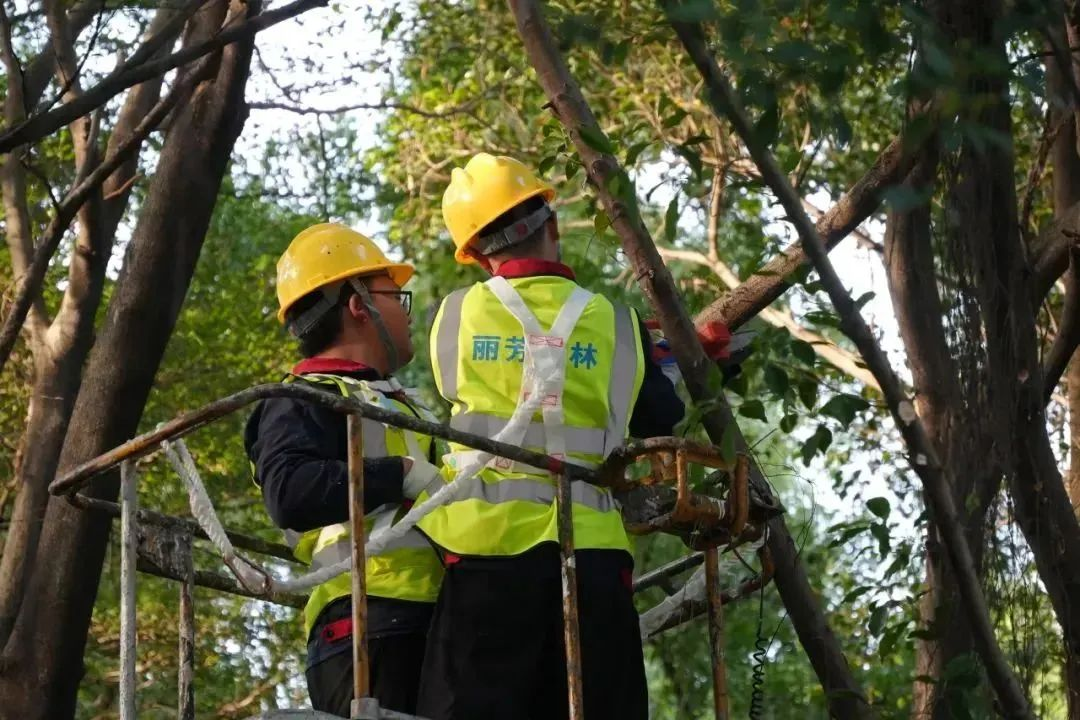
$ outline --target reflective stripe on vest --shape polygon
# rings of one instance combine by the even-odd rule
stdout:
[[[430,542],[413,528],[401,538],[391,541],[380,553],[366,557],[368,592],[371,596],[434,603],[442,577],[442,566]],[[348,523],[339,523],[301,533],[286,529],[284,538],[299,559],[310,564],[313,570],[336,564],[351,557],[351,535]],[[364,435],[364,459],[388,457],[392,448],[394,456],[407,454],[422,458],[427,457],[432,439],[409,431],[389,428],[375,421],[364,418],[362,424]],[[362,381],[338,375],[310,374],[287,379],[332,386],[344,395],[399,412],[410,408],[384,394],[403,391],[396,381]],[[351,594],[351,582],[348,573],[344,573],[313,589],[305,610],[305,627],[309,633],[319,613],[330,601]],[[375,531],[392,526],[402,512],[401,506],[386,504],[365,514],[365,529],[367,538]],[[431,413],[418,404],[413,408],[424,420],[437,421]],[[391,433],[397,447],[389,448]]]

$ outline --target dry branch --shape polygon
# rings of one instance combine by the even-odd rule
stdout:
[[[777,197],[798,232],[802,245],[838,312],[843,330],[858,347],[870,370],[877,377],[891,412],[911,455],[913,469],[920,478],[926,491],[930,513],[941,533],[950,562],[956,574],[962,600],[972,628],[976,649],[983,662],[1002,709],[1007,717],[1033,719],[1033,714],[1017,678],[997,643],[978,575],[955,508],[947,477],[923,424],[903,391],[903,387],[828,257],[828,247],[803,209],[801,201],[767,147],[759,141],[740,102],[707,46],[703,32],[699,25],[672,19],[671,24],[704,79],[710,104],[719,117],[727,117],[748,148],[766,183]],[[672,0],[659,0],[665,12],[678,5]]]

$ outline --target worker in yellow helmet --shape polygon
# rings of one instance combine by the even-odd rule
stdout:
[[[572,269],[560,262],[558,225],[551,204],[555,191],[517,160],[481,153],[453,173],[441,207],[460,263],[479,263],[492,277],[451,294],[441,303],[433,323],[430,352],[438,390],[452,405],[452,427],[557,456],[576,464],[594,467],[629,437],[669,436],[684,410],[672,384],[652,361],[649,336],[634,311],[578,286]],[[451,501],[428,513],[418,525],[441,549],[447,571],[436,608],[422,676],[418,714],[437,720],[556,719],[568,716],[554,478],[545,470],[489,456],[452,443],[446,462],[458,484]],[[648,706],[638,619],[632,600],[630,544],[617,505],[607,489],[575,481],[572,492],[580,612],[585,714],[590,719],[646,720]]]
[[[414,355],[409,332],[411,293],[403,288],[415,271],[410,265],[391,262],[370,239],[339,224],[319,224],[302,231],[292,242],[277,264],[278,318],[298,340],[303,359],[286,379],[431,420],[432,416],[391,377]],[[346,417],[340,413],[296,399],[278,398],[260,402],[246,426],[245,445],[270,516],[284,532],[297,557],[317,569],[350,557]],[[367,559],[368,629],[372,695],[383,708],[414,713],[426,633],[443,571],[433,547],[414,529]],[[431,438],[364,419],[364,504],[368,534],[397,522],[412,499],[437,479],[435,444]],[[307,677],[313,708],[348,718],[353,691],[352,678],[350,576],[347,572],[313,589],[303,614],[307,641]]]

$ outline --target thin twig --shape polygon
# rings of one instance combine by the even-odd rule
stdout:
[[[46,112],[35,115],[0,134],[0,153],[9,152],[14,148],[40,139],[96,108],[130,87],[195,61],[232,43],[239,41],[310,10],[327,5],[329,0],[294,0],[294,2],[248,19],[236,22],[204,42],[182,49],[161,59],[147,59],[157,50],[152,37],[128,61],[78,98]],[[147,46],[153,46],[153,50],[147,51]]]
[[[66,195],[36,248],[33,259],[27,272],[20,280],[12,307],[0,333],[0,373],[9,358],[29,308],[39,292],[50,261],[68,227],[83,204],[129,156],[138,149],[143,141],[181,100],[190,94],[202,73],[194,72],[176,83],[164,99],[159,101],[134,130],[132,135],[79,184]]]

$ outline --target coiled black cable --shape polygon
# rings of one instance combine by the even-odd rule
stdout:
[[[764,606],[764,583],[759,591],[759,610],[755,642],[755,650],[752,655],[753,661],[751,673],[751,691],[750,704],[748,716],[750,720],[761,720],[764,704],[764,696],[765,664],[767,660],[767,651],[770,643],[766,642],[763,632]]]

